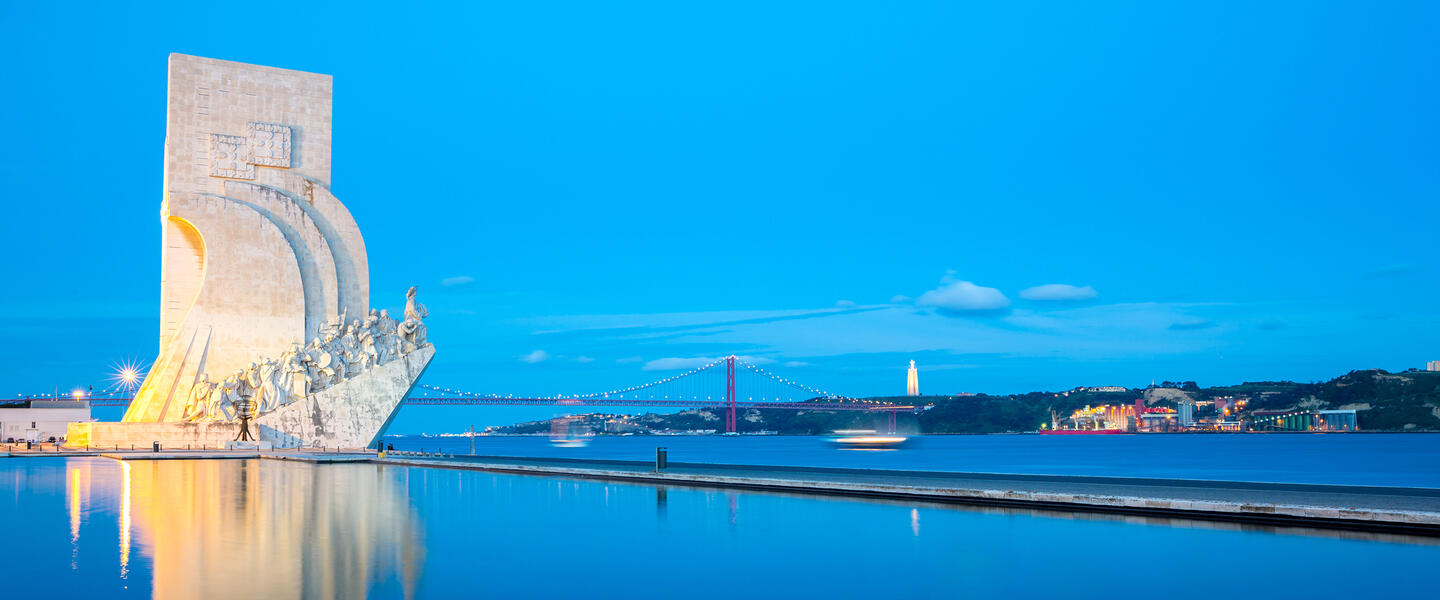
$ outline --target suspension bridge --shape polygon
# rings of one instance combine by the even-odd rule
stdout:
[[[405,406],[521,406],[644,407],[676,409],[723,409],[725,414],[725,433],[737,433],[737,414],[748,409],[813,410],[826,411],[864,411],[888,415],[889,429],[894,430],[899,412],[917,412],[920,407],[855,398],[831,393],[779,375],[731,354],[681,373],[633,386],[589,394],[524,396],[480,393],[426,384],[417,384],[418,394],[414,391],[404,401]],[[92,406],[127,406],[131,399],[118,392],[76,396],[43,394],[26,398],[0,399],[0,405],[27,402],[31,400],[88,400]]]

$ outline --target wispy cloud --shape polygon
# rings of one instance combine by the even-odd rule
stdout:
[[[457,275],[459,276],[448,277],[441,280],[441,285],[445,287],[456,287],[470,284],[476,281],[474,277],[467,275]]]
[[[583,355],[576,358],[576,362],[583,363],[590,363],[595,361],[594,357],[584,356]]]
[[[1047,284],[1024,289],[1018,295],[1023,299],[1035,301],[1076,301],[1092,299],[1098,295],[1097,291],[1091,286],[1079,287],[1067,284]]]
[[[1375,268],[1368,271],[1364,274],[1368,278],[1382,278],[1395,277],[1407,275],[1417,270],[1416,266],[1412,264],[1392,264]]]
[[[533,364],[543,362],[551,358],[550,354],[543,350],[537,349],[525,355],[521,356],[519,360],[526,363]]]
[[[1176,335],[1171,325],[1203,320],[1254,322],[1244,307],[1222,303],[1042,304],[1047,310],[1026,307],[1010,309],[984,318],[935,318],[936,307],[918,311],[911,304],[849,309],[742,311],[600,315],[558,315],[515,321],[520,328],[553,330],[539,347],[562,345],[577,354],[617,353],[616,364],[646,365],[646,359],[664,360],[650,364],[649,370],[692,368],[729,353],[774,357],[830,357],[860,353],[910,353],[927,351],[1024,357],[1082,356],[1086,359],[1171,355],[1215,347],[1218,342],[1212,335]]]
[[[1167,329],[1175,331],[1189,331],[1207,329],[1217,326],[1214,321],[1199,319],[1192,319],[1190,320],[1178,321],[1171,324]]]
[[[843,299],[837,301],[834,306],[837,308],[853,308],[858,306],[858,304],[852,301]]]
[[[633,335],[652,336],[668,333],[697,332],[738,326],[767,324],[775,322],[833,317],[865,312],[883,310],[890,307],[884,305],[810,310],[730,311],[694,313],[666,313],[643,315],[585,315],[565,317],[549,317],[535,320],[553,328],[534,331],[534,335],[581,334],[602,333],[617,336]]]
[[[811,366],[811,363],[806,362],[802,361],[787,361],[782,364],[783,367],[792,368],[799,368]]]
[[[911,297],[904,295],[895,295],[890,298],[890,302],[894,304],[903,304],[911,302],[913,300]]]

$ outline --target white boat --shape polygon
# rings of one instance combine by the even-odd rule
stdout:
[[[895,448],[905,443],[909,437],[894,435],[879,435],[872,431],[837,431],[838,436],[830,438],[829,442],[845,448],[875,449]]]

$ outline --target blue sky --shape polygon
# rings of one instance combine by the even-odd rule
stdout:
[[[852,395],[900,393],[907,359],[919,361],[924,392],[1004,392],[1183,379],[1219,384],[1261,379],[1325,379],[1356,368],[1404,369],[1440,358],[1436,234],[1440,183],[1437,7],[1430,3],[905,3],[519,3],[515,6],[216,4],[0,4],[0,88],[7,143],[0,145],[7,318],[0,331],[0,386],[6,395],[101,383],[113,362],[155,355],[166,55],[177,52],[332,74],[335,79],[334,190],[357,217],[371,254],[372,304],[398,309],[406,285],[419,284],[438,354],[424,381],[446,387],[520,394],[581,393],[643,382],[693,359],[743,353],[805,383]],[[453,429],[549,414],[522,409],[427,409],[402,412],[399,429]]]

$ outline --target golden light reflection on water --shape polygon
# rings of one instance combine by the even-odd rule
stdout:
[[[132,548],[152,563],[153,597],[182,599],[244,596],[270,599],[310,597],[365,598],[375,582],[397,583],[404,596],[412,598],[423,559],[422,529],[404,494],[404,488],[373,465],[312,465],[266,460],[139,460],[122,462],[118,520],[119,560],[122,579],[131,573]],[[113,463],[83,461],[71,469],[70,508],[72,541],[78,545],[83,503],[90,502],[79,482],[91,479],[90,470],[113,468]]]
[[[121,509],[119,526],[120,560],[120,574],[122,579],[127,577],[131,542],[131,491],[132,487],[131,466],[129,462],[121,462],[122,472]]]
[[[80,484],[81,470],[74,468],[70,469],[71,477],[69,492],[70,498],[69,511],[71,542],[73,547],[78,543],[80,524],[80,515],[81,499]]]

